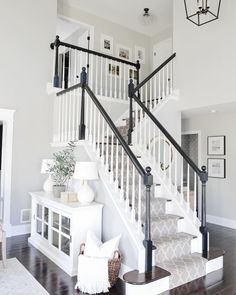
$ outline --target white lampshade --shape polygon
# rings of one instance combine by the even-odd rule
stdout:
[[[44,159],[42,160],[41,169],[41,173],[43,174],[47,174],[50,167],[53,163],[53,160],[51,159]]]
[[[75,179],[82,180],[93,180],[98,179],[98,175],[97,164],[96,162],[76,162],[73,178]]]

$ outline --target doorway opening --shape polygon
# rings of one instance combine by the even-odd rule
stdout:
[[[195,164],[199,167],[200,167],[201,160],[200,156],[201,154],[200,135],[200,131],[190,131],[188,132],[183,132],[181,138],[182,148],[184,151]],[[184,198],[187,199],[187,192],[188,188],[187,187],[189,183],[189,187],[190,191],[189,194],[190,200],[190,204],[192,208],[194,200],[194,190],[195,184],[197,189],[197,190],[196,194],[198,207],[199,209],[199,200],[198,196],[199,188],[198,190],[199,184],[198,178],[195,178],[195,174],[193,170],[191,169],[188,170],[187,163],[186,161],[183,161],[183,186]],[[197,216],[198,214],[198,208],[197,210]],[[189,170],[189,174],[188,176],[188,172]],[[194,182],[196,181],[197,183]]]

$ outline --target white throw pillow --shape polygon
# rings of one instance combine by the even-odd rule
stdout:
[[[101,242],[94,234],[94,233],[89,230],[87,233],[86,243],[85,244],[84,255],[92,257],[99,257],[111,259],[113,258],[114,251],[118,250],[119,243],[121,236],[121,235],[118,236],[104,243]]]

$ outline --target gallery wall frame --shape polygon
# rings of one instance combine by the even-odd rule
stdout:
[[[220,136],[208,136],[207,139],[207,154],[210,156],[222,156],[226,155],[226,136],[222,135],[218,135]]]
[[[207,164],[208,176],[211,178],[220,178],[222,179],[226,178],[226,159],[222,158],[208,158],[207,160]]]
[[[119,44],[117,44],[117,57],[125,60],[131,61],[132,59],[132,49],[123,45]]]
[[[113,37],[109,36],[105,34],[101,34],[101,52],[102,52],[109,55],[113,55]]]

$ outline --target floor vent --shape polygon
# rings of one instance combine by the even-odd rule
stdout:
[[[20,222],[23,223],[30,223],[31,221],[31,209],[22,209],[21,212]]]

